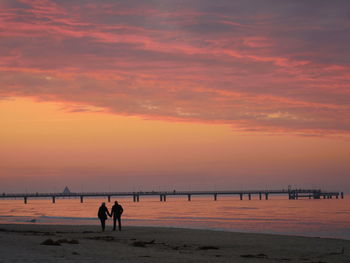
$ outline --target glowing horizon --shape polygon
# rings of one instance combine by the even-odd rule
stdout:
[[[289,184],[301,186],[327,186],[350,192],[350,139],[350,74],[348,9],[350,4],[344,1],[328,2],[262,1],[183,1],[55,1],[1,0],[0,5],[0,136],[0,167],[1,191],[19,191],[27,187],[35,191],[68,185],[73,188],[102,189],[112,186],[116,188],[219,188],[285,187]]]

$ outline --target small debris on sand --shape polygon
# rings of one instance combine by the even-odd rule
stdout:
[[[258,254],[254,254],[256,255],[251,254],[247,254],[241,255],[241,257],[248,258],[261,258],[259,259],[264,258],[268,258],[268,256],[262,253]]]
[[[86,239],[97,240],[101,240],[111,242],[109,241],[113,241],[116,239],[112,236],[97,236],[93,237],[89,237]]]
[[[200,250],[216,250],[220,248],[213,246],[212,246],[202,246],[197,248]]]
[[[41,243],[41,245],[56,246],[60,246],[61,244],[57,241],[55,241],[51,239],[47,239]]]
[[[79,241],[74,239],[60,239],[56,241],[55,241],[51,239],[47,239],[41,243],[41,245],[58,246],[59,246],[63,243],[70,244],[79,244]]]
[[[79,241],[74,239],[60,239],[56,241],[60,243],[60,244],[64,243],[71,244],[79,244]]]
[[[136,241],[131,244],[132,246],[139,247],[146,247],[146,245],[155,244],[155,240],[150,240],[152,241]]]

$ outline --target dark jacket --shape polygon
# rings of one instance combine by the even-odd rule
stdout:
[[[107,219],[107,215],[110,215],[107,207],[105,206],[100,206],[99,210],[98,211],[98,218],[103,219]]]
[[[120,217],[122,214],[123,213],[123,209],[121,205],[117,204],[113,205],[111,212],[111,215],[113,215],[113,217]]]

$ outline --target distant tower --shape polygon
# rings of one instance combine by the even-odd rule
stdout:
[[[63,191],[63,194],[70,194],[71,192],[69,188],[67,187],[69,186],[66,186]]]

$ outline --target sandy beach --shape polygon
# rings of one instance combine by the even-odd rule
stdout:
[[[101,232],[98,226],[87,226],[45,225],[28,224],[24,225],[0,225],[0,262],[311,262],[318,263],[329,262],[350,262],[350,240],[318,238],[228,232],[204,230],[146,227],[126,227],[120,232],[112,232],[109,225],[106,232]]]

